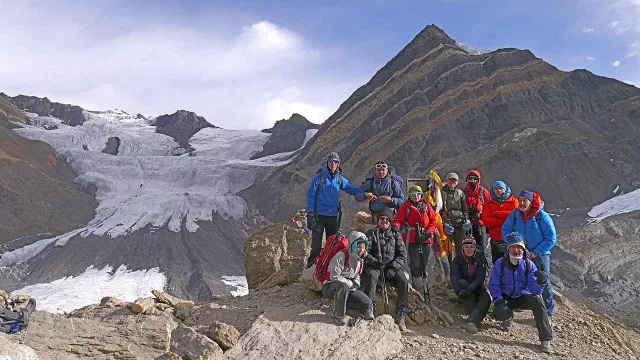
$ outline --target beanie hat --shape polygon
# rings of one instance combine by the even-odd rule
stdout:
[[[532,202],[533,200],[533,193],[529,190],[525,189],[520,192],[519,197],[523,197],[528,199],[528,200]]]
[[[326,158],[326,162],[328,162],[332,160],[340,161],[339,155],[335,152],[330,152],[327,156]]]
[[[497,188],[501,188],[506,191],[507,189],[507,188],[506,184],[502,181],[498,181],[500,180],[496,181],[492,184],[492,190],[496,189]]]
[[[452,179],[459,180],[459,178],[458,174],[457,174],[453,172],[446,174],[446,179],[444,180]]]
[[[392,219],[393,221],[394,216],[392,211],[388,208],[384,210],[379,214],[379,217],[383,217],[383,216],[388,218],[390,222]]]
[[[414,185],[410,187],[409,187],[408,191],[409,195],[411,193],[419,192],[421,193],[423,192],[422,188],[418,185]]]
[[[522,247],[523,250],[526,250],[526,242],[524,238],[520,233],[516,232],[512,232],[506,236],[505,241],[508,245],[508,247],[514,246],[518,246]]]
[[[476,246],[476,241],[474,237],[470,235],[467,235],[462,241],[461,245],[463,246],[467,244],[471,244],[475,246]]]

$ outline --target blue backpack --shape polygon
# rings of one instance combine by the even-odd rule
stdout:
[[[27,328],[29,321],[30,314],[35,310],[36,304],[35,299],[31,298],[28,302],[25,308],[18,312],[14,311],[1,307],[0,308],[0,332],[9,333],[16,333]]]

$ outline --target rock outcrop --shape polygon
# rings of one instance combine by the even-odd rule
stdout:
[[[244,266],[249,289],[266,288],[278,285],[286,285],[297,281],[306,265],[306,260],[310,252],[311,238],[304,230],[297,228],[290,222],[281,222],[264,227],[256,232],[244,243]]]
[[[177,328],[171,333],[171,344],[170,351],[188,360],[219,360],[223,358],[223,352],[217,344],[216,342],[190,328],[183,325],[184,324],[179,324]]]
[[[301,115],[295,113],[288,119],[278,120],[272,128],[261,130],[263,132],[272,134],[263,147],[262,151],[250,157],[254,159],[270,155],[294,151],[300,149],[306,138],[307,130],[318,129],[319,125],[312,123]]]
[[[35,350],[28,346],[15,343],[16,342],[11,341],[9,335],[3,334],[5,333],[0,333],[0,359],[14,360],[39,360],[40,358],[35,351]]]
[[[186,149],[191,149],[191,148],[188,142],[189,138],[203,128],[211,127],[215,128],[215,126],[206,121],[206,119],[192,112],[183,110],[179,110],[174,113],[169,115],[163,115],[158,117],[153,121],[152,125],[156,126],[156,132],[162,134],[172,137],[180,146]]]
[[[362,322],[353,327],[337,327],[324,312],[303,306],[280,309],[276,308],[269,309],[261,316],[255,322],[249,331],[243,335],[237,345],[225,354],[226,359],[248,360],[287,359],[333,359],[338,360],[355,359],[386,359],[402,350],[402,346],[400,332],[390,316],[383,316],[369,322]]]
[[[82,125],[87,120],[84,115],[81,107],[74,105],[63,104],[55,102],[51,102],[48,98],[40,98],[33,96],[17,95],[19,96],[12,97],[12,102],[21,109],[26,111],[35,113],[41,116],[50,116],[58,118],[66,125],[75,126]]]

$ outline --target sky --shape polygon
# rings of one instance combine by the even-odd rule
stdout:
[[[296,111],[317,124],[327,119],[351,93],[368,80],[427,25],[436,24],[456,40],[467,45],[488,50],[509,47],[530,49],[537,56],[566,71],[580,68],[640,86],[640,0],[532,0],[328,1],[167,1],[87,0],[82,2],[62,0],[34,1],[0,0],[0,91],[12,96],[22,94],[46,97],[53,101],[77,105],[90,110],[122,109],[129,112],[155,116],[182,109],[194,111],[215,125],[230,129],[265,129]]]

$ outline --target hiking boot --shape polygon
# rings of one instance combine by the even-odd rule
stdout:
[[[349,317],[345,315],[346,316],[334,316],[334,322],[339,325],[342,326],[344,326],[348,324],[349,322]]]
[[[374,316],[373,309],[369,309],[365,311],[363,315],[364,320],[373,320],[374,318]]]
[[[513,325],[513,321],[511,318],[510,320],[506,320],[502,322],[502,330],[508,333],[511,329]]]
[[[463,326],[462,324],[462,329],[466,331],[471,334],[477,334],[479,331],[476,325],[472,322],[466,322]]]
[[[358,325],[360,323],[364,321],[363,317],[361,316],[359,316],[355,318],[351,318],[348,322],[348,326],[350,327],[354,327]]]
[[[405,325],[406,312],[401,310],[399,312],[398,310],[396,317],[395,322],[398,326],[401,332],[407,331],[406,324]]]
[[[543,353],[551,354],[552,352],[551,342],[549,341],[541,341],[540,347],[540,351],[545,352]]]

